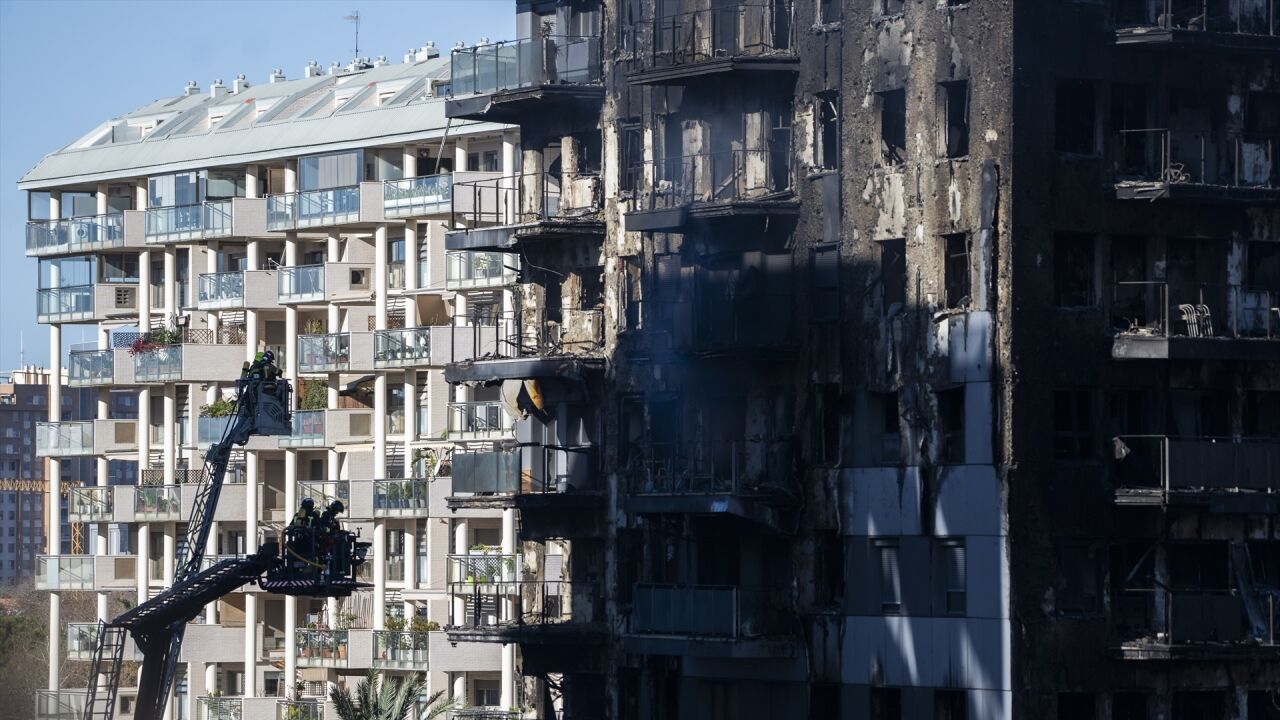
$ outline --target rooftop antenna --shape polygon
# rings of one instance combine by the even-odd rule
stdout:
[[[358,38],[359,34],[359,26],[360,18],[358,10],[353,10],[351,14],[342,18],[346,21],[353,22],[355,25],[355,45],[354,56],[358,58],[359,56],[359,42]]]

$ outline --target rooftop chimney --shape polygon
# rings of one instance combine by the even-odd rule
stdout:
[[[479,46],[481,46],[490,44],[490,38],[486,37],[481,37],[476,44]]]
[[[187,84],[184,89],[183,95],[189,97],[197,94],[200,92],[200,88],[195,80],[190,80]]]
[[[246,78],[245,74],[238,74],[233,82],[233,88],[232,92],[238,94],[249,88],[250,85]]]
[[[327,75],[334,75],[338,73],[341,66],[338,61],[333,61],[330,65],[327,70]]]
[[[386,56],[384,55],[379,55],[373,63],[373,67],[380,67],[385,66],[390,64]]]
[[[283,82],[287,79],[281,68],[275,68],[268,78],[268,82],[271,84]]]
[[[210,90],[210,97],[216,99],[224,96],[228,93],[228,89],[223,84],[222,79],[215,79],[211,85]]]
[[[318,62],[314,59],[309,61],[307,65],[304,67],[303,76],[305,78],[317,77],[323,74],[323,70]]]
[[[465,49],[467,47],[465,41],[458,41],[454,43],[453,48],[455,50]]]
[[[437,48],[434,40],[428,40],[421,49],[420,53],[424,56],[423,59],[429,59],[439,57],[440,53]]]

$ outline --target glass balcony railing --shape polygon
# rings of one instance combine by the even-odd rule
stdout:
[[[71,351],[69,355],[68,369],[69,385],[73,387],[84,387],[104,385],[111,385],[114,381],[114,352],[109,349],[104,350]]]
[[[196,720],[243,720],[243,698],[235,697],[211,697],[204,696],[196,698]]]
[[[346,667],[348,654],[348,630],[327,630],[307,629],[297,631],[296,636],[297,657],[298,665],[304,667]]]
[[[785,632],[787,628],[786,591],[778,587],[754,587],[723,585],[669,585],[639,584],[634,588],[630,632],[640,634],[685,635],[704,637],[756,637]]]
[[[35,698],[35,711],[34,720],[82,720],[87,702],[88,692],[84,689],[63,689],[61,690],[37,690]]]
[[[319,265],[281,267],[278,272],[278,302],[283,303],[311,302],[323,299],[324,295],[324,265]]]
[[[318,335],[298,335],[298,371],[305,373],[318,373],[346,371],[350,365],[350,333],[335,333]]]
[[[91,623],[69,623],[67,629],[67,653],[68,659],[89,661],[93,659],[96,648],[99,627],[97,622]],[[141,661],[143,656],[132,643],[127,645],[133,652],[128,652],[124,655],[126,660]]]
[[[413,367],[429,364],[430,356],[430,327],[418,327],[404,329],[376,331],[374,339],[375,343],[374,360],[376,368]]]
[[[503,408],[501,401],[485,402],[447,403],[447,430],[450,438],[460,440],[489,439],[500,438],[512,432],[513,422]]]
[[[267,196],[267,229],[271,231],[281,231],[356,222],[359,218],[360,194],[358,185]]]
[[[197,434],[196,441],[197,447],[204,448],[221,441],[231,420],[231,416],[219,417],[210,417],[202,416],[197,419],[196,428]]]
[[[36,456],[41,457],[83,456],[94,454],[94,430],[92,421],[80,421],[82,422],[36,423]]]
[[[158,243],[184,240],[229,237],[232,231],[231,216],[232,212],[230,199],[189,205],[148,208],[145,212],[144,232],[147,243]]]
[[[377,668],[425,671],[429,669],[429,634],[424,632],[380,631],[374,631],[373,636],[374,645],[373,658],[373,666]]]
[[[374,509],[373,513],[375,517],[426,517],[428,512],[429,480],[413,478],[407,479],[373,480],[374,502]]]
[[[297,411],[293,413],[292,433],[288,436],[280,436],[278,443],[280,447],[312,447],[323,446],[325,439],[325,410],[311,410],[309,411]]]
[[[384,213],[387,218],[399,218],[448,212],[452,195],[452,173],[437,174],[384,182]]]
[[[37,590],[92,590],[94,583],[94,565],[92,556],[78,555],[43,555],[36,558],[36,570],[35,585]]]
[[[91,522],[108,521],[112,520],[114,487],[73,487],[68,489],[68,519],[74,522]]]
[[[324,508],[336,500],[343,502],[345,507],[350,505],[350,481],[342,480],[340,481],[303,481],[298,483],[298,500],[311,497],[317,508]]]
[[[123,213],[112,213],[103,215],[80,217],[60,220],[30,221],[26,227],[26,255],[33,256],[79,253],[110,249],[123,246],[124,232]]]
[[[140,352],[134,355],[134,371],[135,381],[144,383],[177,381],[181,379],[183,363],[182,359],[183,351],[183,345],[167,345],[155,347],[151,350]]]
[[[591,84],[600,82],[602,73],[599,37],[545,36],[476,46],[453,51],[451,63],[451,94],[455,97],[474,94],[483,94],[543,85],[576,84]]]
[[[198,283],[198,307],[203,310],[234,308],[242,308],[244,301],[244,273],[240,271],[230,271],[232,272],[206,273],[199,275]]]
[[[300,700],[294,701],[281,699],[277,700],[275,720],[324,720],[325,715],[323,701],[317,700]]]
[[[176,521],[181,519],[180,487],[176,485],[166,486],[140,486],[136,488],[134,509],[136,518],[140,521]]]
[[[458,708],[448,711],[446,715],[446,720],[520,720],[524,715],[518,710],[506,710],[496,707],[468,707],[466,708]]]
[[[519,271],[519,257],[511,253],[460,251],[451,251],[446,253],[445,263],[446,289],[453,290],[500,287],[516,283]]]
[[[92,284],[37,290],[37,322],[64,322],[91,319],[94,313],[94,297]]]

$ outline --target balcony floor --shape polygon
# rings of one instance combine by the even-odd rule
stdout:
[[[448,364],[445,368],[445,379],[447,383],[454,384],[465,382],[495,382],[508,379],[559,378],[582,382],[591,370],[604,370],[604,359],[599,357],[564,355],[482,360],[473,360]]]
[[[1197,31],[1154,26],[1150,27],[1124,28],[1116,30],[1115,43],[1119,46],[1184,51],[1193,49],[1214,50],[1223,52],[1256,53],[1272,54],[1280,51],[1280,36],[1257,35],[1241,33]]]
[[[723,81],[722,76],[729,73],[799,73],[800,58],[792,53],[780,53],[772,56],[749,55],[727,56],[679,63],[658,67],[651,67],[627,74],[626,81],[634,85],[678,85],[701,81]]]
[[[445,628],[449,642],[484,642],[581,646],[602,643],[606,636],[606,629],[602,624],[578,622],[563,622],[543,624],[512,624],[475,628],[471,627],[449,626]]]
[[[1249,338],[1185,337],[1151,336],[1121,333],[1114,337],[1112,347],[1112,358],[1118,360],[1234,360],[1264,362],[1280,362],[1280,339]]]
[[[780,216],[797,216],[799,211],[799,203],[791,198],[791,194],[786,192],[785,199],[742,200],[719,202],[699,202],[679,207],[648,210],[638,210],[627,212],[624,216],[624,229],[629,232],[638,231],[680,231],[691,222],[704,222],[728,219]]]
[[[657,655],[733,659],[767,659],[795,657],[800,649],[796,640],[784,637],[770,638],[724,638],[683,635],[629,634],[623,636],[622,646],[626,652],[639,655]]]
[[[1233,514],[1274,514],[1280,511],[1280,494],[1261,492],[1243,492],[1218,489],[1208,490],[1182,489],[1165,492],[1157,488],[1117,488],[1115,492],[1116,506],[1156,508],[1168,507],[1205,509],[1212,513]]]
[[[1280,645],[1262,645],[1249,642],[1208,642],[1169,644],[1150,641],[1136,640],[1113,645],[1111,649],[1113,655],[1124,660],[1167,661],[1187,660],[1192,661],[1219,661],[1242,660],[1249,661],[1280,660]]]
[[[1124,181],[1113,184],[1117,200],[1139,200],[1143,201],[1170,200],[1206,204],[1252,206],[1272,206],[1280,202],[1280,188],[1235,186],[1188,182],[1184,183],[1170,183],[1158,181]]]
[[[599,112],[604,96],[604,85],[580,84],[555,84],[500,91],[463,98],[452,98],[446,101],[445,109],[446,117],[479,121],[518,124],[534,112],[541,114],[564,112],[566,118],[582,110]]]
[[[604,234],[604,223],[598,212],[580,216],[556,217],[532,222],[447,232],[445,240],[446,250],[453,251],[510,251],[523,242],[580,238],[598,238]]]

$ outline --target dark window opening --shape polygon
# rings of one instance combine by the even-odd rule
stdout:
[[[769,146],[769,190],[776,192],[782,191],[790,187],[790,169],[792,138],[792,123],[794,111],[791,96],[778,96],[770,104],[770,132],[768,140]]]
[[[1113,695],[1112,706],[1112,720],[1149,720],[1149,700],[1146,694],[1138,692],[1118,692]]]
[[[968,720],[968,709],[966,692],[962,690],[936,690],[934,697],[934,720]]]
[[[1175,542],[1168,546],[1169,583],[1174,589],[1208,590],[1226,590],[1230,588],[1230,566],[1227,542]]]
[[[940,441],[942,445],[940,456],[946,464],[960,464],[965,462],[964,418],[965,414],[964,391],[963,386],[937,392],[937,399]]]
[[[885,615],[897,615],[902,613],[902,588],[899,558],[899,546],[895,543],[883,543],[876,546],[880,571],[879,582],[881,612]]]
[[[1094,694],[1088,693],[1067,692],[1058,694],[1057,705],[1057,720],[1096,720],[1096,702]]]
[[[968,306],[971,300],[970,242],[967,234],[951,234],[944,236],[944,266],[945,300],[947,309],[956,309]]]
[[[1111,131],[1117,134],[1114,140],[1116,144],[1113,161],[1121,177],[1147,176],[1157,158],[1152,152],[1158,148],[1155,143],[1156,135],[1150,131],[1147,106],[1147,89],[1145,85],[1117,83],[1111,87]]]
[[[969,89],[968,82],[963,80],[941,83],[939,95],[945,122],[938,125],[942,135],[940,139],[943,152],[946,158],[958,158],[967,156],[969,152]]]
[[[1245,394],[1244,413],[1244,433],[1246,437],[1263,438],[1271,438],[1280,437],[1280,391],[1253,391]]]
[[[825,466],[833,466],[839,461],[841,415],[840,386],[832,382],[816,385],[814,395],[819,412],[818,416],[822,422],[815,427],[814,437],[816,454]]]
[[[1057,611],[1066,614],[1085,614],[1097,612],[1101,606],[1102,565],[1094,547],[1085,542],[1062,542],[1057,551],[1058,572],[1055,584],[1055,602]]]
[[[554,276],[548,277],[544,285],[544,294],[543,311],[546,322],[560,322],[562,319],[562,310],[561,295],[562,289],[560,279]]]
[[[639,123],[628,123],[620,126],[619,133],[620,149],[621,189],[625,191],[633,191],[643,186],[644,159],[643,150],[643,129]]]
[[[835,683],[812,683],[810,687],[809,704],[809,713],[808,717],[812,720],[825,720],[840,717],[840,685]]]
[[[1092,396],[1088,390],[1057,390],[1054,394],[1054,451],[1057,459],[1086,460],[1092,457],[1091,439],[1092,435]]]
[[[817,570],[815,574],[815,605],[819,607],[837,607],[842,604],[845,590],[845,550],[844,537],[835,530],[821,530],[815,536],[815,550]]]
[[[906,117],[905,90],[899,89],[879,93],[880,111],[880,127],[882,158],[887,165],[897,165],[903,163],[906,157]]]
[[[629,394],[619,397],[619,464],[624,467],[628,465],[633,458],[638,458],[645,432],[644,423],[644,404],[642,396]]]
[[[1214,720],[1225,717],[1226,701],[1226,694],[1221,691],[1181,691],[1173,693],[1172,704],[1172,720]]]
[[[603,268],[599,267],[580,268],[577,272],[580,282],[579,308],[583,310],[603,308],[604,292],[604,281]]]
[[[906,294],[906,273],[905,240],[901,239],[881,241],[881,269],[883,310],[886,316],[891,316],[901,310],[905,304]]]
[[[1255,292],[1266,291],[1272,293],[1273,306],[1280,298],[1280,242],[1249,241],[1247,248],[1246,290]]]
[[[1106,436],[1111,437],[1127,435],[1147,435],[1153,432],[1153,417],[1150,407],[1151,391],[1139,388],[1114,388],[1110,396],[1110,419]]]
[[[905,0],[880,0],[879,6],[881,15],[894,15],[903,13],[905,6]]]
[[[820,169],[838,169],[840,164],[839,99],[839,95],[835,93],[822,93],[817,96],[816,100],[819,129],[817,136],[819,146],[817,155]]]
[[[900,688],[872,688],[870,696],[870,720],[900,720],[902,716],[902,697]]]
[[[1059,307],[1092,307],[1096,305],[1095,272],[1095,244],[1093,236],[1085,234],[1059,233],[1054,236],[1054,292],[1055,304]]]
[[[1090,81],[1076,80],[1059,80],[1055,91],[1055,149],[1060,152],[1089,155],[1096,153],[1096,93],[1094,84]]]
[[[832,23],[841,20],[843,0],[820,0],[819,9],[819,23]]]
[[[1280,720],[1280,689],[1250,691],[1248,695],[1247,704],[1248,711],[1246,716],[1251,720]]]
[[[839,276],[840,258],[838,246],[827,246],[814,249],[812,255],[813,281],[810,294],[811,302],[811,316],[814,323],[839,322],[841,298],[839,291]]]
[[[884,464],[898,464],[901,460],[901,436],[899,416],[898,397],[897,391],[888,393],[874,393],[872,397],[880,418],[880,461]]]
[[[1245,133],[1251,135],[1273,137],[1280,135],[1280,93],[1256,92],[1250,92],[1246,98],[1245,117]]]

